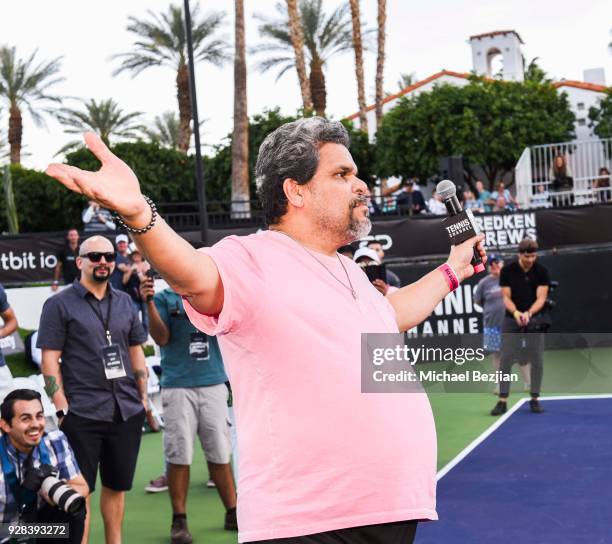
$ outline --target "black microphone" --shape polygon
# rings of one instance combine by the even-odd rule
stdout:
[[[436,187],[436,191],[443,201],[450,217],[460,214],[464,210],[456,195],[456,186],[451,180],[441,180]],[[485,266],[482,262],[482,259],[476,247],[473,250],[474,255],[472,259],[471,263],[474,268],[475,273],[479,273],[485,270]]]

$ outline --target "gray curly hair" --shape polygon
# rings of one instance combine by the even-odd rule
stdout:
[[[349,148],[351,140],[346,129],[340,122],[327,120],[321,117],[312,117],[298,120],[284,124],[268,135],[260,146],[256,166],[256,181],[263,208],[266,226],[277,224],[282,216],[287,212],[287,199],[283,189],[284,180],[290,178],[302,185],[307,183],[313,176],[319,163],[319,149],[322,143],[337,143]]]

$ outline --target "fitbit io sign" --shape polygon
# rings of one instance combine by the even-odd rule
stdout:
[[[38,253],[30,251],[28,252],[18,252],[8,251],[10,252],[0,253],[0,268],[5,271],[21,271],[26,270],[53,269],[57,263],[57,257],[53,254],[49,254],[42,251]]]

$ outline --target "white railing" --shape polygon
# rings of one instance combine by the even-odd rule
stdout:
[[[612,169],[612,139],[597,139],[595,140],[579,141],[533,146],[524,150],[515,168],[517,198],[522,208],[546,207],[560,207],[609,201],[612,200],[611,179],[609,173]],[[564,164],[565,168],[552,168],[555,162]],[[608,172],[599,172],[604,167]]]

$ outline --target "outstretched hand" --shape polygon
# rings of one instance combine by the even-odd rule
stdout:
[[[96,172],[87,171],[65,164],[53,163],[48,166],[46,170],[47,175],[56,179],[69,189],[99,203],[103,207],[117,212],[127,219],[140,215],[147,206],[140,190],[139,182],[133,171],[121,160],[112,153],[101,139],[96,134],[89,132],[84,135],[85,142],[90,151],[101,161],[102,167]]]

